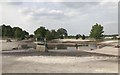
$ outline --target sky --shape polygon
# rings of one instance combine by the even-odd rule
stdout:
[[[95,23],[101,24],[104,28],[104,34],[117,34],[118,32],[118,2],[80,2],[22,2],[18,1],[20,2],[4,2],[0,4],[0,9],[2,16],[0,19],[0,24],[4,24],[9,25],[13,27],[20,27],[24,30],[28,31],[31,34],[33,34],[35,30],[41,26],[43,26],[50,30],[54,29],[56,30],[60,28],[64,28],[69,32],[67,33],[71,35],[82,34],[89,35],[91,29],[93,25],[97,24]]]

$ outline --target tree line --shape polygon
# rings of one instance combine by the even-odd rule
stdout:
[[[0,31],[3,33],[0,33],[0,37],[1,36],[4,38],[15,38],[20,40],[24,39],[29,36],[29,33],[27,31],[23,30],[21,29],[23,28],[17,27],[13,27],[13,28],[9,25],[2,24],[4,25],[0,26]]]
[[[44,27],[42,27],[38,28],[38,29],[34,31],[35,36],[37,39],[35,40],[42,40],[46,39],[47,40],[58,39],[62,39],[68,36],[67,30],[63,28],[59,28],[57,31],[53,29],[51,30],[49,30]]]
[[[46,27],[42,27],[38,28],[35,32],[34,30],[35,37],[38,39],[36,40],[43,40],[45,38],[48,40],[57,39],[61,38],[59,39],[68,38],[76,38],[77,39],[82,38],[83,40],[87,38],[101,39],[102,39],[104,31],[103,30],[103,26],[97,23],[96,24],[92,26],[92,28],[90,32],[90,35],[88,36],[86,36],[83,34],[84,35],[76,34],[76,36],[72,35],[73,36],[69,35],[68,36],[67,30],[63,28],[59,28],[57,31],[53,30],[51,30],[51,31],[45,28]]]
[[[3,38],[14,38],[19,40],[23,40],[23,39],[32,37],[33,38],[37,38],[37,40],[44,40],[45,37],[47,40],[58,39],[58,38],[63,39],[65,36],[66,38],[68,34],[66,29],[62,28],[59,28],[57,31],[53,29],[53,30],[46,29],[45,27],[41,27],[37,29],[34,31],[34,35],[29,35],[29,33],[21,28],[19,27],[11,27],[10,25],[6,25],[4,24],[0,26],[0,36]]]
[[[53,30],[46,29],[45,27],[41,27],[37,28],[34,32],[34,35],[29,35],[29,33],[21,28],[19,27],[13,27],[13,29],[10,25],[6,25],[4,24],[0,26],[0,31],[1,29],[2,33],[0,33],[0,36],[4,37],[2,38],[6,37],[20,39],[24,39],[31,36],[35,38],[37,39],[35,40],[44,40],[44,39],[48,40],[57,39],[72,38],[76,38],[77,39],[82,38],[83,40],[87,38],[102,39],[104,31],[103,30],[103,26],[97,23],[96,24],[92,26],[89,36],[85,36],[83,33],[83,35],[77,34],[74,36],[75,35],[71,36],[73,35],[68,35],[68,33],[66,29],[62,28],[60,28],[57,30],[51,29]]]

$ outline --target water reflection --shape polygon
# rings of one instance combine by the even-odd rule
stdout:
[[[50,50],[67,50],[71,51],[84,50],[92,50],[97,49],[97,45],[80,45],[70,46],[62,45],[52,46],[53,45],[47,47],[49,51]]]

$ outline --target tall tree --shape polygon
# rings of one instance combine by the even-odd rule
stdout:
[[[17,39],[21,39],[23,35],[23,32],[21,28],[17,27],[16,28],[16,29],[14,33],[15,38]]]
[[[91,38],[100,39],[103,35],[104,31],[103,30],[103,26],[99,25],[101,24],[96,23],[96,25],[92,26],[91,33],[90,31],[90,36]]]
[[[49,31],[47,31],[46,36],[45,36],[47,41],[54,39],[53,38],[52,33]]]
[[[24,30],[23,32],[22,28],[17,27],[13,27],[13,29],[10,25],[6,25],[4,24],[0,26],[0,32],[1,30],[0,36],[8,38],[12,38],[23,39],[27,36],[30,34],[26,31]]]
[[[2,37],[11,37],[9,38],[13,37],[14,33],[13,35],[13,30],[11,26],[6,26],[4,23],[1,27],[2,35]]]
[[[66,37],[68,35],[67,30],[63,28],[59,28],[57,31],[57,32],[60,37],[65,36]]]
[[[38,28],[38,29],[34,31],[35,37],[39,40],[43,40],[45,37],[47,31],[48,30],[44,28],[46,27],[42,27]]]
[[[6,28],[6,34],[4,34],[8,37],[13,37],[14,33],[13,35],[13,30],[11,26],[6,26],[7,30]]]
[[[55,39],[59,38],[57,32],[54,30],[50,30],[52,31],[47,31],[46,35],[46,39],[49,40]]]
[[[29,33],[28,32],[24,30],[23,32],[22,30],[22,37],[20,38],[24,39],[29,37]]]
[[[15,36],[15,31],[16,31],[18,27],[13,27],[13,32],[14,30],[13,34],[14,32],[14,38]]]

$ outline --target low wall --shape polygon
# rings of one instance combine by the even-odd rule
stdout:
[[[36,51],[46,52],[45,51],[45,46],[43,45],[36,45]]]

